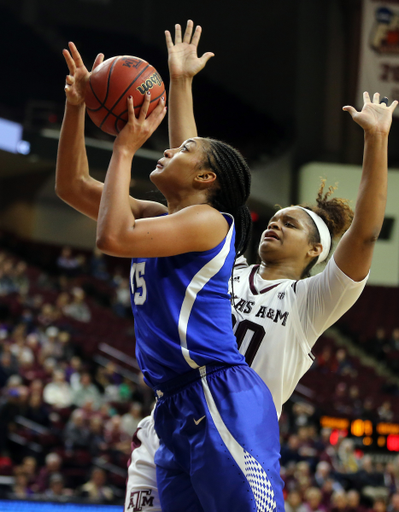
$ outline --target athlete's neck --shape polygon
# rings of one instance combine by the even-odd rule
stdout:
[[[169,214],[176,213],[181,210],[189,206],[204,204],[209,204],[207,197],[201,190],[199,193],[192,194],[184,198],[171,198],[167,199],[168,203],[167,205]]]
[[[297,280],[301,279],[302,270],[297,268],[290,263],[282,262],[274,263],[276,262],[269,262],[261,261],[258,271],[258,273],[262,279],[267,280],[288,279]]]

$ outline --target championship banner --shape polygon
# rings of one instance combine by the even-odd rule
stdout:
[[[369,91],[371,98],[373,93],[378,92],[383,96],[387,96],[390,104],[395,99],[399,100],[399,0],[363,0],[359,73],[357,99],[357,107],[361,108],[363,104],[362,92]],[[399,117],[399,108],[393,114]]]

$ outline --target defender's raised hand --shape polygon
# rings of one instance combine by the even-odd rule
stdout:
[[[85,66],[81,57],[74,43],[70,41],[69,45],[69,52],[66,48],[62,52],[68,67],[69,73],[66,78],[65,93],[69,104],[76,105],[84,104],[85,91],[86,85],[90,77],[90,73]],[[96,56],[92,69],[93,71],[98,65],[102,63],[104,59],[104,55],[101,53]]]
[[[170,32],[166,29],[165,33],[166,43],[168,51],[168,61],[170,76],[171,80],[182,78],[192,77],[196,75],[199,71],[203,69],[209,59],[215,55],[211,52],[205,52],[202,57],[198,57],[197,50],[201,35],[202,29],[199,25],[194,29],[194,24],[192,20],[188,20],[185,32],[183,38],[180,24],[175,24],[175,41],[173,42]]]
[[[344,106],[342,110],[349,112],[355,122],[361,126],[367,133],[376,133],[387,134],[389,133],[392,120],[392,115],[399,102],[394,100],[389,107],[387,104],[387,99],[384,98],[380,104],[380,94],[375,92],[372,102],[368,92],[363,93],[364,104],[362,109],[359,113],[353,106]]]

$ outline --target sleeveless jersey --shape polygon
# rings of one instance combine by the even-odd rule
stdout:
[[[132,258],[130,277],[131,301],[135,323],[136,345],[136,357],[147,384],[154,387],[158,384],[198,367],[209,364],[245,364],[245,359],[237,350],[236,340],[231,327],[231,305],[228,284],[235,258],[235,236],[234,221],[230,215],[224,215],[230,226],[224,241],[209,251],[186,253],[170,257],[154,258]]]
[[[245,357],[247,362],[258,374],[270,390],[279,416],[283,405],[292,394],[300,379],[310,367],[314,359],[311,350],[318,337],[347,311],[359,297],[366,283],[368,276],[362,282],[355,282],[340,270],[332,257],[324,270],[315,276],[298,281],[283,279],[268,281],[261,278],[258,273],[258,265],[247,266],[245,258],[238,258],[233,273],[233,285],[234,307],[232,307],[234,329],[239,350]]]

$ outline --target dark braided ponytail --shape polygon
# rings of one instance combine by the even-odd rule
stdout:
[[[249,208],[245,205],[250,193],[251,176],[250,170],[241,153],[226,143],[212,139],[204,139],[204,147],[205,159],[201,167],[206,167],[214,171],[217,176],[217,184],[210,192],[209,201],[212,206],[222,212],[228,213],[232,215],[235,221],[236,234],[235,243],[236,252],[238,256],[244,253],[248,245],[251,235],[252,223]]]
[[[336,186],[329,186],[327,191],[324,192],[326,180],[322,178],[316,201],[316,206],[300,205],[314,212],[321,217],[328,227],[332,240],[340,238],[350,226],[352,222],[354,214],[348,203],[348,200],[340,198],[330,198],[336,189]],[[309,239],[310,243],[320,243],[320,237],[316,225]],[[308,277],[311,270],[318,260],[315,257],[303,271],[302,277]]]

